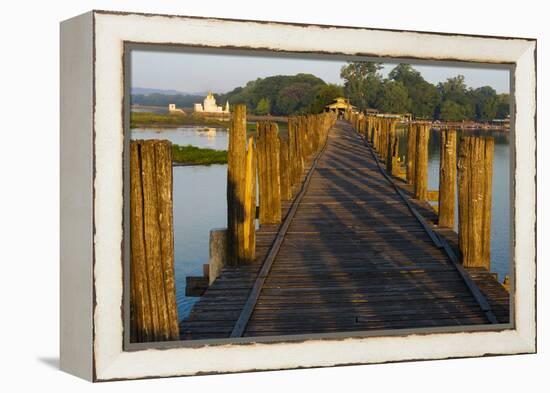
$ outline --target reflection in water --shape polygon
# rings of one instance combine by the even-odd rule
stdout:
[[[494,137],[495,144],[493,168],[493,177],[491,239],[491,271],[498,273],[500,281],[509,272],[510,252],[509,248],[510,214],[510,185],[509,181],[510,167],[509,133],[505,132],[481,130],[459,131],[457,137],[464,135],[489,135]],[[440,137],[439,130],[431,129],[429,143],[428,184],[429,190],[437,190],[439,186]],[[400,129],[396,132],[399,137],[399,151],[402,158],[406,156],[407,144],[407,134],[404,129]],[[456,206],[455,217],[455,230],[458,230],[458,206]]]
[[[201,126],[186,126],[188,127],[168,128],[142,128],[132,129],[132,139],[166,139],[175,144],[182,145],[191,145],[203,148],[209,148],[217,150],[227,150],[228,136],[227,129],[223,128],[213,128]]]

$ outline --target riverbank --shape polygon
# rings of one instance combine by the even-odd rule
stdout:
[[[505,132],[510,132],[510,127],[506,125],[498,124],[480,123],[471,121],[457,122],[435,121],[429,122],[429,123],[433,129],[442,129],[477,130],[498,131]],[[415,123],[415,121],[410,122],[405,120],[402,124],[407,125],[411,123]]]
[[[205,165],[220,164],[227,164],[227,150],[216,150],[208,148],[201,148],[190,145],[183,146],[174,144],[172,146],[172,159],[173,165],[180,166]]]
[[[143,128],[147,127],[154,128],[168,128],[186,126],[205,126],[211,128],[227,128],[229,125],[229,121],[219,120],[207,118],[200,116],[187,115],[178,113],[162,114],[158,114],[150,112],[132,112],[130,116],[130,128]]]
[[[195,115],[189,115],[177,113],[161,114],[150,112],[132,112],[130,116],[130,129],[141,128],[176,128],[186,126],[203,126],[206,128],[229,128],[230,122],[227,120],[222,120]],[[256,132],[256,122],[261,121],[272,121],[277,123],[280,131],[286,132],[288,128],[288,118],[279,116],[253,116],[247,116],[247,132]]]

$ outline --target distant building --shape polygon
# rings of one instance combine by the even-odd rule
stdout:
[[[229,105],[227,101],[225,107],[225,108],[217,105],[216,100],[212,92],[209,92],[206,98],[204,99],[203,104],[197,103],[194,104],[194,111],[201,113],[229,113]]]
[[[353,110],[356,108],[352,105],[351,105],[347,99],[342,97],[339,97],[335,99],[333,103],[325,106],[325,110],[330,111],[336,111],[340,113],[342,113],[348,110]]]
[[[182,109],[178,108],[177,108],[175,104],[170,104],[169,103],[168,108],[169,113],[185,113]]]

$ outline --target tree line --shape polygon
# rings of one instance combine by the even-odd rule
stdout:
[[[509,94],[498,94],[491,86],[485,86],[474,89],[466,86],[463,75],[458,75],[436,85],[427,82],[418,71],[408,64],[400,64],[390,71],[387,78],[383,78],[380,72],[382,67],[381,63],[371,62],[350,62],[341,68],[341,77],[344,81],[344,94],[349,98],[351,103],[361,110],[368,108],[374,108],[386,113],[411,113],[415,118],[454,121],[470,120],[487,121],[497,118],[502,119],[509,115]]]
[[[293,76],[281,75],[260,78],[248,82],[245,86],[236,88],[220,97],[221,102],[229,101],[230,105],[241,104],[246,104],[250,111],[257,115],[280,115],[284,116],[294,114],[319,113],[323,111],[325,106],[337,97],[343,96],[344,92],[343,87],[332,84],[327,84],[321,79],[311,74],[301,73]]]
[[[434,85],[425,80],[420,73],[408,64],[399,64],[392,69],[387,78],[383,78],[381,72],[382,64],[375,62],[349,62],[341,68],[340,76],[344,81],[344,85],[328,84],[321,79],[311,74],[302,73],[295,75],[278,75],[254,80],[225,94],[215,94],[215,98],[220,105],[228,101],[231,105],[246,104],[250,112],[259,115],[278,115],[282,116],[309,113],[319,113],[337,97],[345,97],[360,110],[371,108],[386,113],[411,113],[415,118],[454,121],[470,120],[487,121],[497,118],[502,119],[509,115],[509,94],[498,94],[491,86],[485,86],[474,89],[467,87],[461,74]],[[194,102],[202,102],[204,97],[176,95],[150,94],[146,95],[132,95],[132,104],[167,106],[171,102],[180,107],[191,107]]]

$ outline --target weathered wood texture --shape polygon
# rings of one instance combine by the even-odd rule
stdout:
[[[236,105],[234,109],[229,131],[228,154],[227,188],[228,224],[228,264],[235,265],[243,264],[248,262],[245,247],[245,220],[246,166],[246,105]]]
[[[247,144],[245,173],[244,208],[244,224],[243,228],[244,254],[244,260],[246,263],[250,263],[255,259],[256,239],[255,233],[256,213],[257,164],[257,156],[254,142],[254,138],[250,136]]]
[[[439,220],[438,225],[441,227],[454,228],[455,218],[455,199],[457,178],[456,171],[457,162],[456,161],[457,146],[456,143],[457,139],[456,130],[441,130],[440,135],[440,155],[438,209]]]
[[[289,117],[288,126],[289,152],[290,176],[291,186],[294,193],[299,186],[304,169],[304,158],[301,150],[300,141],[299,118],[294,116]]]
[[[407,184],[414,185],[415,173],[416,151],[416,144],[417,124],[409,124],[408,129],[407,149],[406,162],[406,176]]]
[[[290,166],[289,143],[287,138],[280,136],[280,166],[279,164],[280,172],[280,187],[281,199],[285,201],[292,199],[292,189],[290,175]]]
[[[211,285],[219,275],[222,270],[227,263],[227,229],[214,229],[210,231],[209,238],[209,252],[208,277],[209,285]]]
[[[499,323],[510,323],[510,296],[504,284],[501,284],[495,274],[483,267],[464,267],[472,279],[486,298]],[[440,238],[444,239],[450,244],[455,255],[460,255],[458,235],[453,229],[447,228],[442,228],[437,225],[438,217],[432,206],[427,202],[414,199],[414,195],[412,187],[407,184],[397,183],[424,219],[429,223]]]
[[[467,325],[488,323],[483,312],[454,266],[442,249],[437,248],[425,230],[377,167],[375,159],[346,123],[340,121],[330,132],[326,149],[312,174],[311,181],[293,217],[281,247],[266,277],[253,312],[244,332],[244,336],[259,336],[423,327]],[[183,339],[228,337],[241,313],[262,264],[262,259],[269,251],[278,230],[278,225],[263,225],[258,232],[258,255],[254,264],[237,268],[227,267],[181,326]],[[289,207],[289,203],[283,203],[283,210]]]
[[[260,225],[265,224],[276,224],[281,222],[281,203],[280,170],[280,148],[279,133],[277,124],[272,122],[259,122],[257,125],[257,148],[258,170],[259,196],[259,219]]]
[[[414,166],[415,171],[414,182],[415,198],[422,200],[428,200],[428,150],[429,130],[429,126],[422,124],[416,129],[416,157]]]
[[[490,271],[490,239],[493,161],[494,141],[492,137],[462,137],[460,142],[458,164],[458,188],[459,210],[459,244],[464,266],[469,267],[484,267]]]
[[[130,267],[131,342],[139,342],[177,340],[179,336],[179,332],[174,277],[174,262],[172,196],[172,168],[171,145],[169,141],[157,140],[138,141],[130,142],[130,225],[131,247]]]

